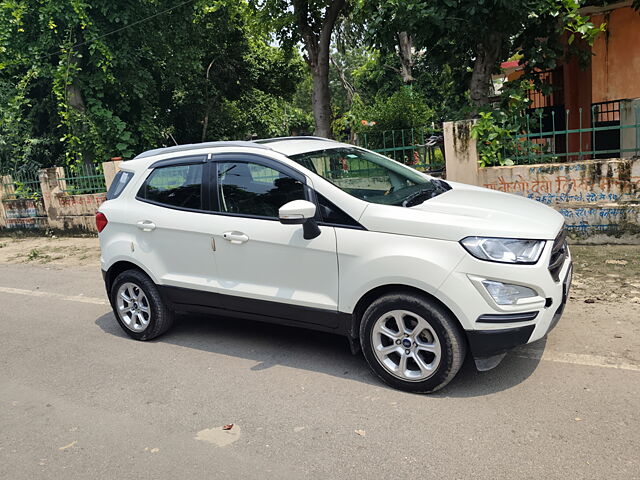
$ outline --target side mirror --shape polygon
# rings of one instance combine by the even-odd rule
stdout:
[[[303,239],[310,240],[319,236],[321,232],[317,224],[314,219],[316,212],[316,205],[306,200],[294,200],[282,206],[279,210],[279,219],[282,224],[286,224],[303,225]]]

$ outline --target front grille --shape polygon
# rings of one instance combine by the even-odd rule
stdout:
[[[564,229],[562,229],[554,241],[549,264],[549,270],[552,277],[555,282],[559,282],[559,275],[567,255],[568,247],[567,249],[566,233]]]

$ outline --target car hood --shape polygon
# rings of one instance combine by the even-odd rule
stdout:
[[[541,203],[519,196],[468,185],[449,182],[452,189],[411,208],[377,204],[369,204],[358,221],[369,230],[390,233],[457,241],[469,236],[480,236],[553,240],[564,224],[564,219],[561,214]]]

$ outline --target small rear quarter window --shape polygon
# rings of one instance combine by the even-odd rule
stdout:
[[[203,163],[189,164],[177,165],[155,168],[149,175],[138,193],[138,198],[165,206],[201,210],[202,206],[201,198]]]
[[[132,172],[123,171],[119,171],[116,175],[106,195],[106,199],[109,200],[117,198],[122,192],[126,186],[133,176]]]

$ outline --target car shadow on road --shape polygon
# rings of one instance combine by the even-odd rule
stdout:
[[[179,315],[173,328],[155,341],[167,343],[208,352],[248,359],[257,362],[250,370],[256,371],[265,370],[277,365],[318,372],[381,387],[386,387],[369,369],[362,354],[352,355],[346,339],[337,335],[234,318],[198,315]],[[499,366],[487,372],[478,372],[469,355],[458,374],[448,386],[432,395],[439,397],[474,397],[488,395],[514,387],[528,378],[537,367],[539,360],[508,355]],[[127,339],[111,312],[99,317],[95,322],[104,332]],[[545,344],[538,342],[537,347],[543,349]]]

